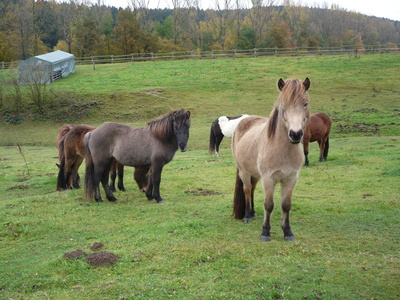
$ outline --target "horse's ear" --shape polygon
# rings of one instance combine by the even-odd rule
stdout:
[[[307,92],[308,88],[309,90],[310,85],[310,81],[308,77],[304,80],[304,82],[303,83]]]
[[[278,82],[278,86],[279,90],[283,91],[282,90],[285,84],[284,80],[281,78],[280,78]]]
[[[188,112],[187,110],[186,115],[188,119],[190,118],[190,114],[191,114],[189,110]]]

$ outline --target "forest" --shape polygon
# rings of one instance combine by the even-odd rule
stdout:
[[[61,50],[72,53],[77,57],[86,57],[94,55],[121,55],[135,53],[143,54],[195,50],[202,51],[236,49],[275,48],[290,48],[297,47],[301,49],[342,47],[348,49],[364,49],[368,47],[381,47],[396,48],[400,46],[400,22],[387,19],[368,16],[341,8],[336,5],[329,6],[325,4],[319,7],[298,6],[293,0],[286,0],[278,6],[276,0],[252,0],[251,8],[243,8],[238,0],[215,0],[215,9],[200,9],[200,0],[173,0],[171,9],[154,9],[147,6],[145,0],[131,0],[129,7],[123,8],[103,5],[100,1],[93,3],[89,1],[69,0],[60,1],[50,0],[1,0],[0,5],[0,61],[7,62],[26,59],[30,57],[56,50]]]

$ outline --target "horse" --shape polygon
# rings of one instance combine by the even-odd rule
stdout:
[[[310,116],[310,120],[308,125],[304,133],[303,142],[304,153],[305,159],[305,166],[309,165],[308,153],[309,143],[317,141],[319,145],[320,153],[319,162],[322,162],[327,159],[329,148],[329,136],[331,128],[332,122],[329,116],[324,113],[315,113]]]
[[[67,124],[60,127],[56,140],[56,144],[59,154],[59,171],[57,179],[57,190],[76,188],[80,188],[78,170],[83,161],[85,155],[85,151],[83,142],[83,138],[86,133],[95,129],[95,127],[82,124],[80,125],[71,125]]]
[[[212,122],[210,133],[209,146],[209,153],[211,154],[215,151],[216,156],[220,158],[219,147],[224,137],[224,136],[231,138],[235,129],[241,120],[249,116],[250,115],[245,114],[238,116],[220,116],[219,118]]]
[[[255,215],[254,204],[254,191],[259,180],[261,180],[264,191],[264,217],[260,241],[270,241],[270,220],[274,205],[273,201],[275,185],[280,182],[282,189],[282,197],[281,201],[282,217],[281,227],[283,231],[285,240],[294,241],[294,236],[290,228],[289,215],[291,207],[293,189],[296,185],[303,162],[303,154],[301,143],[310,115],[308,104],[309,97],[307,92],[310,86],[310,80],[307,78],[303,81],[297,79],[279,80],[278,85],[280,92],[275,104],[268,118],[257,116],[251,116],[241,121],[235,130],[232,140],[232,152],[237,168],[236,182],[235,186],[233,212],[236,219],[243,219],[244,223],[249,223]]]
[[[146,127],[133,127],[117,123],[107,122],[85,135],[84,141],[85,147],[85,160],[86,164],[85,179],[85,194],[86,198],[90,199],[94,198],[97,202],[102,202],[99,185],[101,182],[107,198],[110,201],[117,201],[108,185],[108,174],[114,159],[126,166],[145,168],[151,167],[151,172],[149,178],[149,185],[146,191],[146,196],[149,201],[155,199],[159,204],[164,202],[160,194],[161,173],[164,166],[172,160],[177,150],[186,151],[187,143],[189,138],[190,118],[190,112],[182,110],[174,111],[167,115],[149,123]]]
[[[58,155],[59,159],[59,171],[57,179],[57,190],[63,190],[75,188],[80,188],[78,170],[85,156],[85,150],[83,140],[86,133],[95,129],[96,127],[83,124],[77,125],[72,125],[66,124],[61,126],[57,136],[56,143],[59,153]],[[125,191],[123,180],[124,166],[120,164],[116,163],[113,167],[110,174],[111,184],[115,192],[115,180],[118,168],[118,187],[121,191]],[[146,188],[146,179],[145,175],[137,176],[136,180],[140,189]]]

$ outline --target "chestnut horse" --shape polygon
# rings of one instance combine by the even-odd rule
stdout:
[[[309,155],[309,143],[317,141],[318,142],[320,151],[319,162],[321,162],[327,159],[329,148],[329,136],[331,128],[332,122],[329,116],[324,113],[315,113],[310,116],[310,120],[308,125],[304,133],[303,142],[304,153],[305,159],[305,165],[308,166],[309,164],[308,153]]]
[[[238,116],[231,117],[233,116],[220,116],[219,118],[212,122],[210,133],[209,146],[209,152],[210,154],[214,152],[217,157],[220,157],[219,151],[219,147],[224,137],[229,137],[230,139],[233,135],[233,133],[240,121],[249,116],[245,114]]]
[[[290,228],[289,216],[293,191],[298,179],[303,160],[303,153],[301,143],[309,118],[309,97],[307,91],[310,86],[310,81],[307,77],[304,81],[293,79],[277,81],[280,93],[269,117],[251,116],[241,121],[234,132],[232,143],[232,151],[237,167],[236,185],[234,195],[234,216],[239,219],[244,218],[244,223],[249,223],[255,214],[254,205],[254,192],[257,182],[261,179],[264,192],[264,219],[262,227],[261,241],[270,241],[270,220],[274,205],[273,201],[275,185],[280,182],[282,193],[281,205],[282,213],[282,220],[281,227],[283,231],[285,240],[292,241],[294,236]]]
[[[98,202],[102,202],[99,185],[101,181],[108,200],[113,201],[117,200],[108,185],[108,177],[113,161],[116,160],[126,166],[145,168],[151,167],[151,171],[149,181],[149,186],[146,191],[146,195],[149,200],[155,199],[159,203],[163,202],[159,190],[161,178],[161,173],[164,166],[172,160],[178,148],[183,152],[186,151],[187,142],[189,137],[190,117],[190,113],[183,110],[179,110],[157,120],[149,123],[147,127],[133,127],[121,124],[108,122],[86,134],[84,139],[86,168],[85,177],[85,192],[86,198],[94,198]]]

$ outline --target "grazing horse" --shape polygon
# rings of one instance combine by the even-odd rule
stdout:
[[[209,146],[209,152],[210,154],[214,152],[214,149],[217,157],[220,157],[219,148],[224,136],[231,138],[235,129],[241,120],[249,116],[245,114],[244,115],[231,117],[232,116],[220,116],[219,118],[212,122],[210,133]]]
[[[331,128],[332,122],[329,116],[324,113],[315,113],[310,116],[310,120],[308,125],[304,133],[303,142],[305,161],[305,165],[308,166],[309,164],[308,153],[309,143],[317,141],[319,145],[320,152],[319,163],[327,159],[329,148],[329,136]]]
[[[59,130],[57,137],[56,143],[59,153],[59,171],[57,179],[57,190],[76,188],[80,188],[78,170],[83,161],[85,154],[83,139],[86,133],[95,129],[95,127],[81,124],[82,125],[63,125]]]
[[[155,199],[159,203],[163,202],[159,189],[161,178],[161,173],[164,166],[172,160],[178,148],[183,152],[186,151],[187,143],[189,137],[190,119],[190,111],[177,110],[164,117],[149,123],[147,127],[133,127],[121,124],[108,122],[85,135],[85,159],[86,163],[85,182],[85,196],[90,199],[94,197],[97,202],[102,202],[99,185],[101,182],[109,201],[117,201],[108,185],[108,174],[114,159],[126,166],[145,168],[151,167],[151,171],[149,181],[149,185],[146,191],[146,195],[149,200]]]
[[[257,182],[261,179],[264,192],[264,219],[262,227],[261,241],[270,241],[270,220],[274,205],[273,200],[275,185],[280,182],[282,193],[281,205],[282,213],[282,221],[281,226],[283,230],[285,240],[294,240],[294,236],[291,231],[289,220],[293,190],[297,182],[303,161],[303,153],[301,143],[309,117],[308,96],[307,91],[310,86],[310,81],[307,77],[304,81],[293,79],[277,81],[280,93],[269,117],[251,116],[240,122],[234,133],[232,143],[232,151],[237,167],[236,185],[234,195],[234,216],[239,219],[244,218],[244,223],[249,223],[255,214],[254,205],[254,192]]]
[[[62,190],[76,188],[80,188],[79,182],[80,180],[78,170],[83,161],[85,156],[84,139],[85,134],[97,128],[83,124],[77,125],[71,125],[67,124],[60,127],[57,137],[56,143],[59,153],[59,171],[57,179],[57,190]],[[125,191],[123,183],[123,178],[124,166],[115,162],[111,171],[111,186],[115,188],[115,180],[118,168],[118,188],[123,191]],[[136,180],[140,189],[143,189],[146,185],[147,180],[144,174],[139,179],[139,174]]]

